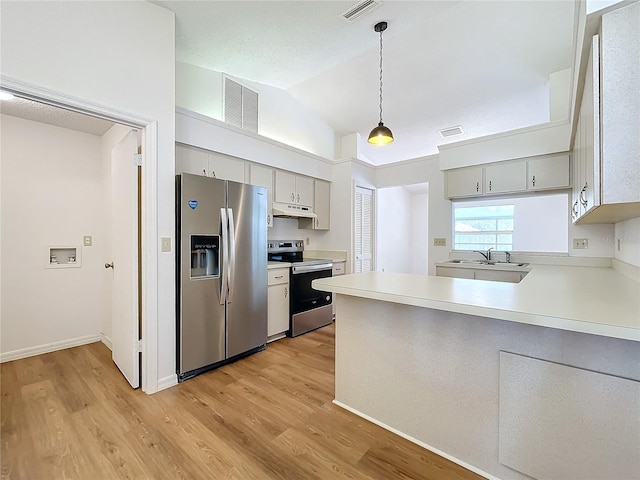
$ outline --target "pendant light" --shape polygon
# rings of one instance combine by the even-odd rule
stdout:
[[[382,21],[376,24],[374,27],[375,32],[380,33],[380,89],[379,94],[380,101],[379,105],[380,111],[380,115],[379,124],[373,129],[369,135],[368,140],[369,143],[377,145],[384,145],[393,142],[393,135],[390,129],[383,124],[382,114],[383,92],[382,88],[383,86],[383,58],[382,54],[383,50],[383,44],[382,33],[387,27],[387,22]]]

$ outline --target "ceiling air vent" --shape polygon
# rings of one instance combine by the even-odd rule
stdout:
[[[455,127],[451,127],[443,129],[439,131],[440,135],[444,138],[450,137],[463,134],[463,131],[461,126],[453,126]]]
[[[380,0],[362,0],[356,4],[351,7],[341,14],[341,17],[350,22],[353,22],[365,14],[381,6],[383,2]]]

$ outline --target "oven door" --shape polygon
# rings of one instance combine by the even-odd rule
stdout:
[[[308,265],[293,266],[290,278],[290,287],[291,291],[290,300],[290,314],[292,315],[314,309],[323,306],[332,304],[332,293],[319,291],[312,288],[311,284],[314,279],[332,277],[332,263],[317,265]]]

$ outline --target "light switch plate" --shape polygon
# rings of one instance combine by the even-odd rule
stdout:
[[[92,246],[92,236],[83,236],[83,246]]]
[[[434,238],[434,246],[446,246],[446,238]]]
[[[171,252],[171,238],[169,237],[162,237],[161,240],[161,252]]]
[[[588,249],[588,239],[584,238],[575,238],[577,239],[573,239],[573,249]]]

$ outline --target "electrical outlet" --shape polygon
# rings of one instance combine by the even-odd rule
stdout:
[[[434,238],[434,243],[433,241],[434,246],[446,246],[446,238]]]
[[[582,238],[578,238],[580,239],[573,239],[573,249],[588,249],[588,239]]]
[[[92,246],[92,236],[84,236],[83,239],[83,246]]]
[[[171,252],[171,238],[169,237],[162,237],[161,240],[161,252]]]

